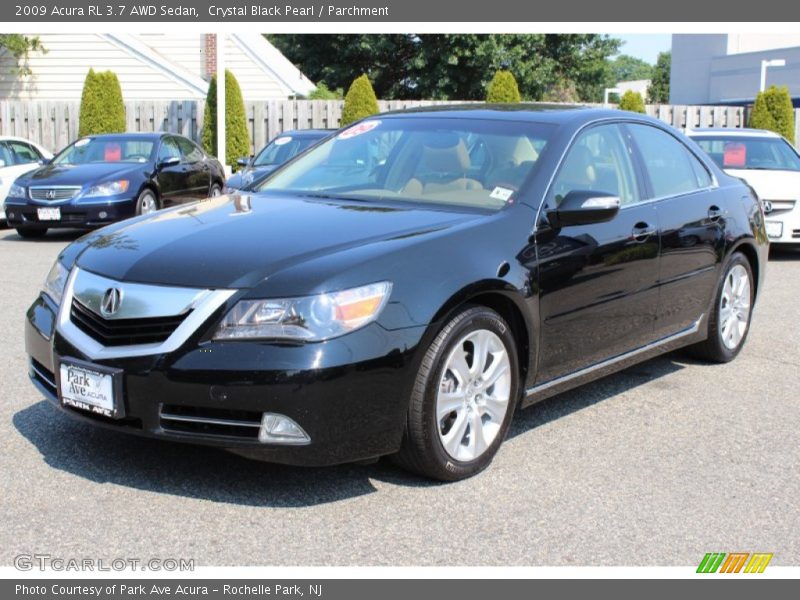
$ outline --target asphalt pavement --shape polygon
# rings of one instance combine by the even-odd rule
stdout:
[[[62,557],[192,558],[201,565],[697,565],[706,552],[774,552],[773,565],[800,565],[800,252],[773,253],[746,347],[736,361],[726,365],[704,365],[675,352],[544,402],[516,415],[511,433],[492,466],[480,476],[454,484],[431,483],[400,471],[387,461],[322,469],[295,468],[251,461],[220,450],[151,440],[101,430],[68,418],[49,405],[28,381],[23,336],[23,317],[56,255],[75,234],[50,234],[42,241],[23,241],[11,230],[0,231],[0,453],[0,565],[10,565],[18,554],[44,553]]]

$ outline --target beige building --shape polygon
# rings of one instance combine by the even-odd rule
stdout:
[[[89,69],[114,71],[119,77],[124,100],[178,100],[201,99],[205,97],[209,78],[216,70],[216,34],[174,33],[121,34],[114,33],[36,34],[25,34],[39,37],[46,52],[32,52],[27,62],[32,74],[24,77],[15,75],[13,58],[0,52],[0,99],[25,100],[80,101],[84,79]],[[261,35],[256,33],[234,33],[226,35],[224,53],[226,67],[233,72],[239,82],[245,101],[275,100],[307,95],[316,87],[295,66]]]

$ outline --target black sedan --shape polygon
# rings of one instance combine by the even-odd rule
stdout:
[[[304,465],[322,465],[392,456],[403,466],[432,478],[454,480],[473,475],[488,465],[502,443],[516,409],[659,354],[687,345],[694,354],[718,363],[733,360],[745,343],[768,252],[762,209],[748,185],[723,173],[693,142],[658,121],[631,113],[593,109],[552,110],[524,107],[463,107],[384,114],[351,126],[274,172],[255,194],[222,197],[109,226],[72,243],[60,254],[27,316],[26,342],[31,380],[52,403],[70,415],[113,429],[178,441],[215,445],[274,461]]]
[[[10,189],[5,205],[8,224],[26,238],[43,236],[49,228],[95,228],[136,215],[151,213],[161,208],[220,194],[226,179],[221,164],[186,137],[165,133],[138,133],[134,134],[106,134],[81,138],[63,150],[45,165],[18,178]]]
[[[225,192],[230,193],[244,189],[249,191],[255,183],[256,185],[269,174],[314,144],[331,135],[334,130],[322,129],[309,129],[305,130],[288,131],[281,134],[269,143],[257,154],[252,158],[240,158],[237,162],[243,169],[233,175],[226,181]]]

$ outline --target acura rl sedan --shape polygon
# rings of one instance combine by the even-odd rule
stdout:
[[[227,180],[224,189],[225,193],[233,193],[240,190],[250,190],[252,185],[257,184],[273,171],[319,141],[332,134],[334,130],[322,129],[308,129],[306,130],[287,131],[281,134],[266,145],[252,158],[240,158],[237,162],[242,169]]]
[[[42,237],[50,228],[95,228],[137,215],[148,214],[161,208],[221,194],[225,179],[224,170],[216,159],[208,155],[192,141],[179,135],[160,133],[136,133],[132,134],[109,134],[83,137],[64,149],[45,165],[18,178],[10,188],[5,204],[7,221],[23,238]]]
[[[766,231],[771,244],[786,245],[800,245],[800,153],[785,139],[775,132],[753,129],[710,128],[693,130],[686,133],[729,175],[743,178],[750,184],[761,199],[766,221]]]
[[[302,465],[327,465],[392,455],[400,465],[432,479],[457,480],[480,472],[498,452],[516,409],[681,346],[712,362],[734,360],[746,341],[769,250],[760,203],[746,184],[724,173],[692,141],[654,119],[617,110],[532,108],[521,106],[443,108],[386,114],[358,122],[274,172],[254,194],[224,196],[139,217],[87,234],[60,253],[27,315],[26,340],[31,382],[60,410],[98,426],[170,440],[213,445],[272,461]]]

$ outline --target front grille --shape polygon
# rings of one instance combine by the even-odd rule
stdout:
[[[33,378],[55,397],[57,396],[57,392],[54,374],[40,363],[34,359],[30,358],[30,371]]]
[[[58,201],[63,201],[71,199],[77,195],[82,188],[79,186],[66,186],[62,187],[30,187],[29,190],[30,198],[35,200],[44,201],[49,201],[53,202]]]
[[[121,346],[154,343],[160,343],[166,340],[192,311],[177,316],[135,319],[105,319],[98,315],[73,298],[71,309],[71,320],[77,328],[105,346]]]
[[[261,422],[262,413],[250,411],[186,406],[165,404],[161,406],[160,423],[163,430],[179,433],[233,438],[257,441]]]
[[[799,239],[800,239],[800,229],[794,229],[792,232],[792,238]]]

